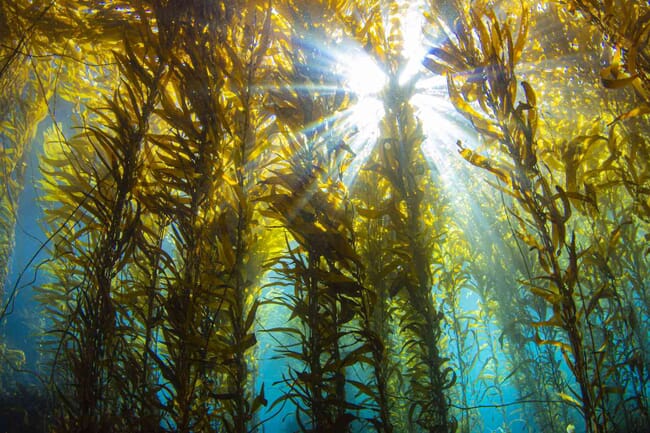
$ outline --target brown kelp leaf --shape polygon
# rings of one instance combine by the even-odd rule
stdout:
[[[542,298],[548,302],[552,305],[555,306],[560,304],[562,300],[562,295],[558,293],[556,288],[552,285],[555,290],[548,289],[537,286],[531,284],[527,284],[529,285],[529,290],[534,294]],[[544,277],[544,279],[550,279],[550,277]]]
[[[619,78],[607,78],[601,77],[601,81],[604,87],[611,89],[616,89],[624,87],[629,85],[633,83],[633,82],[637,77],[636,75],[631,77]]]
[[[538,333],[536,332],[534,339],[536,344],[540,346],[545,345],[549,345],[557,347],[561,349],[563,353],[568,353],[572,354],[573,352],[571,346],[566,343],[555,340],[545,340],[540,338]]]
[[[522,80],[521,85],[524,90],[526,98],[527,103],[532,107],[536,107],[536,96],[534,91],[528,82]]]
[[[371,398],[374,399],[376,398],[376,394],[374,390],[368,385],[362,382],[350,379],[348,379],[347,382],[354,386],[358,391],[357,395],[356,393],[355,399],[362,395],[366,395]]]
[[[263,406],[267,406],[268,402],[265,397],[264,387],[264,383],[263,382],[259,393],[254,399],[251,406],[251,413],[256,413],[262,405]]]

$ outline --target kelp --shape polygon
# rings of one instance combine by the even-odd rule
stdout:
[[[440,327],[441,316],[431,294],[431,238],[430,228],[425,224],[429,218],[422,206],[426,201],[426,184],[425,175],[428,171],[419,148],[422,138],[418,123],[408,103],[409,88],[399,88],[394,75],[387,90],[385,105],[386,115],[380,124],[380,138],[375,153],[368,162],[366,168],[376,173],[378,179],[388,184],[387,194],[377,206],[382,211],[376,216],[386,216],[390,225],[390,233],[394,238],[389,248],[393,256],[382,272],[392,279],[391,292],[408,300],[400,326],[405,339],[402,344],[409,354],[406,360],[412,395],[409,411],[409,420],[427,431],[447,431],[452,428],[447,413],[446,399],[443,393],[451,384],[448,372],[443,366],[444,360],[439,351]]]
[[[345,108],[346,100],[343,92],[318,94],[319,88],[336,82],[338,78],[318,62],[326,62],[314,41],[327,44],[327,37],[322,30],[323,23],[308,15],[301,16],[297,5],[286,5],[288,14],[294,18],[295,31],[286,21],[279,21],[276,26],[285,33],[279,35],[285,49],[290,41],[297,47],[294,56],[283,58],[278,73],[278,79],[285,91],[273,94],[275,114],[283,126],[279,131],[277,157],[270,165],[264,181],[270,192],[260,199],[269,206],[263,214],[277,221],[286,232],[284,256],[273,259],[269,264],[291,290],[272,301],[291,311],[288,327],[269,331],[286,333],[291,341],[278,350],[279,355],[296,361],[283,376],[283,383],[289,390],[274,402],[273,407],[290,400],[296,406],[295,421],[302,431],[326,432],[333,431],[348,431],[356,416],[352,414],[356,407],[347,398],[346,384],[356,385],[347,378],[346,369],[360,362],[358,350],[343,351],[351,332],[346,328],[357,312],[362,289],[357,273],[360,261],[352,243],[352,216],[341,175],[346,159],[345,154],[346,134],[335,131],[335,121],[327,118]],[[290,88],[291,83],[300,83],[297,92]]]
[[[9,2],[0,6],[0,20],[3,30],[0,40],[0,139],[2,146],[0,150],[0,183],[2,187],[0,194],[0,297],[3,301],[0,313],[0,321],[13,310],[13,305],[17,293],[15,288],[5,300],[5,287],[8,283],[9,268],[13,250],[20,197],[24,188],[26,168],[32,149],[32,142],[36,135],[38,126],[48,113],[48,100],[52,94],[51,85],[55,78],[56,73],[44,65],[29,59],[25,52],[39,52],[40,48],[38,41],[31,38],[35,21],[33,17],[24,15],[21,9]]]
[[[378,416],[373,423],[377,431],[389,433],[398,430],[399,419],[402,418],[398,396],[402,379],[397,355],[398,345],[394,342],[397,307],[391,302],[390,295],[391,286],[383,272],[391,260],[390,247],[390,230],[385,217],[377,218],[371,209],[379,203],[386,192],[386,184],[375,183],[376,178],[373,173],[364,171],[359,173],[352,192],[355,199],[354,203],[357,214],[355,226],[355,240],[360,257],[365,269],[364,290],[362,294],[361,307],[358,312],[360,320],[359,333],[369,350],[368,363],[372,369],[369,382],[377,388],[371,393],[375,400]]]
[[[648,422],[648,257],[647,6],[631,1],[568,1],[506,4],[430,1],[426,12],[407,2],[329,1],[31,1],[6,0],[0,6],[0,128],[2,168],[0,277],[6,278],[31,140],[49,113],[43,156],[38,154],[47,258],[36,269],[49,273],[37,296],[47,318],[43,351],[49,369],[42,377],[53,403],[50,431],[262,431],[269,417],[292,415],[299,431],[470,432],[491,425],[482,409],[490,403],[503,431],[568,430],[580,413],[589,432],[639,431]],[[422,71],[406,77],[412,14],[429,20],[423,31],[435,39],[423,66],[446,77],[450,101],[481,137],[481,143],[458,142],[453,179],[430,159],[441,145],[436,128],[425,133],[421,96],[430,82]],[[387,77],[385,87],[373,95],[356,94],[343,69],[361,67],[361,55],[370,57]],[[382,105],[377,138],[349,122],[369,98]],[[279,383],[262,382],[267,353],[287,363]],[[24,367],[22,353],[1,344],[4,366]],[[288,322],[269,330],[261,313],[286,313]],[[341,66],[348,43],[360,58]],[[275,342],[275,348],[258,347],[262,331]],[[5,300],[3,318],[11,313],[16,290]]]
[[[387,105],[388,114],[382,123],[383,134],[377,149],[377,162],[371,160],[367,167],[376,173],[380,179],[388,183],[388,195],[378,207],[385,209],[393,238],[390,247],[393,258],[382,271],[392,279],[390,292],[408,300],[400,325],[403,339],[403,347],[408,355],[406,362],[412,395],[409,411],[409,419],[427,431],[448,431],[450,427],[444,390],[449,388],[454,381],[448,375],[449,371],[443,367],[444,359],[439,351],[440,327],[441,316],[431,294],[431,237],[424,234],[430,230],[423,222],[426,218],[421,206],[424,201],[426,191],[419,188],[425,183],[423,175],[427,172],[418,145],[421,136],[416,121],[402,100],[393,106]],[[393,97],[407,93],[393,86]]]
[[[354,350],[346,354],[342,350],[346,336],[351,333],[344,328],[355,315],[362,288],[353,274],[359,261],[343,230],[351,228],[345,209],[338,206],[339,200],[331,201],[337,185],[330,185],[327,196],[323,190],[329,181],[327,171],[313,173],[310,168],[319,154],[313,149],[293,148],[295,152],[289,161],[293,170],[277,170],[277,174],[265,181],[285,185],[294,185],[293,194],[288,196],[281,188],[273,188],[273,196],[263,198],[270,202],[269,215],[280,220],[298,246],[292,247],[287,239],[287,256],[274,260],[275,269],[294,290],[273,301],[289,309],[291,313],[288,328],[270,330],[290,334],[292,343],[278,349],[279,355],[297,360],[299,365],[290,367],[283,380],[290,391],[275,401],[274,406],[290,399],[296,406],[296,422],[305,431],[325,432],[332,431],[346,431],[355,417],[351,411],[355,407],[346,400],[345,382],[355,384],[346,379],[346,368],[360,362]]]
[[[91,122],[100,120],[102,125],[90,123],[82,126],[82,132],[69,140],[59,136],[61,141],[52,143],[52,148],[61,147],[62,153],[50,155],[47,181],[50,195],[44,199],[53,202],[50,215],[79,215],[81,224],[67,238],[57,239],[57,246],[76,256],[74,274],[78,282],[73,286],[63,286],[68,310],[64,312],[64,328],[60,328],[57,355],[62,352],[62,361],[69,370],[73,393],[65,408],[61,426],[68,431],[112,431],[120,403],[115,391],[120,367],[119,354],[127,336],[120,324],[120,317],[124,312],[116,299],[120,291],[122,271],[131,260],[134,247],[134,234],[141,229],[141,206],[136,197],[147,151],[145,146],[165,67],[161,51],[157,52],[159,61],[142,60],[147,54],[130,45],[133,41],[125,42],[125,54],[115,58],[124,79],[112,95],[107,96],[104,105],[96,108]],[[156,46],[157,36],[150,32],[148,22],[143,18],[143,37],[148,38],[149,49],[166,49],[165,43]],[[66,268],[53,266],[54,275]],[[72,164],[60,163],[61,154]],[[47,288],[42,294],[47,300]]]
[[[264,117],[254,117],[259,109],[259,98],[254,92],[260,65],[269,40],[268,17],[261,9],[254,8],[236,19],[231,10],[216,4],[203,10],[205,22],[213,23],[209,27],[199,28],[191,21],[185,22],[180,48],[183,55],[173,60],[174,75],[162,95],[161,108],[157,113],[163,120],[168,132],[154,137],[157,158],[152,176],[156,186],[148,198],[151,207],[166,218],[175,259],[164,271],[170,273],[163,287],[167,295],[161,306],[163,343],[159,353],[151,354],[169,386],[166,390],[169,400],[164,409],[172,420],[170,428],[186,431],[217,425],[228,431],[244,432],[252,429],[255,414],[265,402],[263,388],[258,395],[249,385],[253,369],[251,349],[256,343],[253,327],[260,302],[257,291],[259,280],[260,246],[264,238],[252,224],[255,217],[254,193],[256,178],[253,170],[266,143],[262,138],[270,124]],[[241,51],[220,42],[226,37],[244,44]]]
[[[511,197],[519,207],[510,211],[519,228],[512,231],[535,252],[543,274],[527,282],[530,292],[546,301],[552,311],[552,318],[534,323],[536,327],[559,327],[566,333],[568,342],[557,339],[542,339],[536,333],[535,340],[539,345],[549,345],[560,348],[566,363],[574,375],[580,389],[575,398],[563,392],[558,393],[561,398],[579,407],[584,415],[587,431],[606,431],[611,421],[604,402],[609,394],[618,393],[621,388],[604,384],[607,376],[602,370],[602,353],[595,340],[592,313],[579,277],[587,250],[577,251],[575,229],[569,238],[567,225],[572,216],[572,202],[590,202],[589,191],[584,194],[576,190],[575,173],[567,176],[566,191],[558,185],[551,189],[552,178],[543,172],[537,149],[537,99],[532,87],[525,81],[518,83],[514,67],[521,55],[527,24],[526,11],[521,15],[517,37],[511,36],[509,24],[501,25],[493,12],[478,5],[460,13],[459,21],[447,43],[430,51],[426,66],[433,71],[446,73],[450,96],[457,109],[485,136],[500,144],[499,152],[509,158],[487,157],[458,143],[460,154],[470,163],[489,172],[499,180],[494,187]],[[467,85],[479,86],[479,108],[474,108],[468,100],[468,94],[460,90],[457,79]],[[593,171],[591,177],[608,170],[608,160]],[[593,143],[589,137],[578,137],[575,141]],[[584,155],[590,150],[588,144],[579,150]],[[599,299],[606,293],[597,291],[592,295]],[[472,71],[471,75],[460,76],[466,71]],[[521,84],[521,92],[517,92],[517,84]],[[597,207],[591,198],[591,205]]]
[[[557,338],[557,330],[550,328],[535,329],[529,324],[546,314],[546,306],[543,300],[533,295],[518,281],[521,275],[527,276],[536,271],[535,261],[530,256],[522,255],[508,226],[508,214],[490,214],[490,206],[485,198],[490,190],[481,193],[481,216],[485,222],[485,228],[491,232],[491,242],[468,242],[468,255],[466,272],[469,276],[468,289],[477,295],[479,307],[471,312],[474,321],[484,320],[484,325],[475,324],[474,331],[485,345],[490,345],[497,354],[490,362],[500,364],[507,361],[501,374],[484,377],[492,381],[491,385],[479,380],[474,385],[484,390],[501,389],[511,386],[517,389],[518,394],[538,403],[523,406],[516,419],[508,417],[512,430],[523,420],[535,419],[535,427],[527,422],[526,431],[533,431],[538,428],[549,430],[564,428],[570,421],[565,405],[548,404],[556,393],[566,388],[567,384],[560,362],[551,346],[538,346],[529,344],[534,340],[535,332],[539,332],[544,339],[553,340]],[[480,359],[480,351],[468,359]],[[489,328],[496,325],[494,334]],[[500,251],[510,251],[506,255]],[[481,363],[481,368],[489,366]],[[488,318],[484,312],[489,312]]]

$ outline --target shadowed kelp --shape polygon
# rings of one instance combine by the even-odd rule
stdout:
[[[68,370],[57,384],[62,394],[67,394],[58,423],[61,429],[67,431],[114,431],[120,421],[115,417],[120,411],[118,379],[122,377],[120,353],[126,349],[129,331],[121,326],[120,315],[125,313],[116,299],[124,284],[121,274],[131,261],[135,243],[134,233],[140,230],[142,209],[135,192],[143,178],[150,122],[166,68],[163,52],[169,50],[171,41],[164,32],[164,13],[156,17],[161,30],[154,35],[142,10],[141,31],[151,53],[133,47],[134,41],[125,41],[124,54],[115,56],[123,80],[117,90],[106,96],[104,104],[95,108],[88,124],[82,125],[82,132],[69,140],[58,134],[59,141],[50,143],[45,182],[49,195],[44,199],[51,203],[47,213],[52,220],[61,215],[72,216],[81,223],[76,227],[64,227],[65,237],[57,235],[61,228],[51,227],[57,252],[70,261],[54,263],[50,272],[59,279],[59,284],[44,288],[40,297],[45,301],[60,298],[56,319],[60,328],[56,329],[58,339],[53,360],[55,369],[60,362]],[[71,270],[66,264],[75,264]]]

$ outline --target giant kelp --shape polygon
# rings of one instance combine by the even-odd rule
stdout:
[[[562,398],[581,407],[588,431],[604,431],[612,422],[606,402],[611,394],[623,393],[623,387],[606,383],[611,377],[611,370],[604,369],[608,340],[599,345],[591,313],[598,300],[618,296],[607,288],[607,284],[594,287],[591,301],[587,302],[585,282],[579,280],[578,272],[584,272],[584,256],[594,252],[594,246],[577,251],[575,227],[569,240],[567,230],[575,203],[583,202],[598,207],[588,188],[585,193],[576,189],[575,166],[589,151],[594,142],[608,140],[598,136],[578,136],[570,152],[582,152],[578,158],[569,160],[564,167],[567,190],[557,184],[552,192],[549,181],[553,183],[553,172],[544,173],[537,155],[537,105],[535,93],[529,83],[521,81],[522,92],[518,101],[516,88],[517,82],[514,68],[522,51],[528,16],[523,12],[517,37],[512,37],[508,25],[502,26],[493,12],[478,5],[463,13],[448,45],[432,49],[428,67],[437,72],[441,66],[447,74],[449,92],[453,102],[481,133],[500,145],[499,151],[507,156],[508,160],[486,157],[459,144],[461,155],[471,163],[495,175],[499,182],[493,186],[511,196],[520,207],[510,211],[520,227],[512,230],[535,252],[543,275],[532,278],[528,284],[531,292],[545,300],[552,309],[551,318],[545,319],[546,313],[542,311],[541,320],[533,324],[537,327],[559,327],[567,334],[567,341],[542,339],[535,333],[535,341],[540,345],[550,345],[559,347],[579,386],[578,399],[563,392],[558,393]],[[598,167],[585,170],[584,182],[587,186],[602,173],[609,170],[609,164],[616,155],[612,154]],[[474,71],[463,78],[462,94],[456,80],[460,71]],[[595,215],[583,206],[583,216],[593,219]],[[480,111],[469,104],[474,96],[480,104]],[[598,323],[608,323],[604,317]]]
[[[39,163],[47,258],[37,267],[49,276],[37,293],[47,317],[42,378],[52,402],[50,431],[263,431],[269,417],[291,418],[299,431],[467,432],[490,428],[508,431],[564,431],[572,423],[591,433],[637,430],[648,423],[648,249],[647,45],[648,7],[631,1],[481,2],[273,1],[152,0],[107,2],[77,0],[20,2],[8,0],[0,4],[0,64],[3,179],[0,266],[7,273],[29,146],[46,113],[50,119]],[[422,104],[437,104],[442,91],[468,122],[462,137],[478,132],[479,144],[463,137],[444,167],[430,156],[461,138],[430,128]],[[431,43],[422,70],[409,76],[414,57],[406,37],[417,14]],[[357,90],[347,75],[368,57],[386,78],[379,91]],[[286,363],[280,382],[264,383],[267,356]],[[25,363],[21,353],[1,342],[3,359],[16,367]],[[363,110],[372,111],[375,136],[356,123]],[[287,314],[287,323],[265,330],[266,315]],[[8,318],[17,292],[9,291],[1,318]],[[443,87],[437,87],[431,75],[447,78]],[[271,386],[275,397],[264,411]],[[274,347],[259,347],[268,336]],[[366,109],[368,99],[381,109]],[[348,46],[358,58],[350,62]]]
[[[345,162],[345,133],[337,132],[329,116],[344,108],[348,99],[343,91],[321,94],[309,90],[336,84],[337,77],[331,72],[317,66],[324,54],[316,41],[327,44],[324,25],[331,24],[331,16],[327,15],[321,21],[300,10],[296,4],[289,4],[287,13],[294,16],[295,29],[284,21],[278,27],[288,32],[279,40],[293,43],[298,48],[279,65],[279,77],[283,91],[274,95],[274,108],[276,115],[286,126],[280,130],[279,157],[269,168],[269,173],[264,182],[270,186],[270,194],[262,198],[270,205],[266,215],[278,221],[291,236],[292,242],[286,236],[286,254],[272,261],[278,272],[293,290],[274,301],[291,310],[292,326],[274,330],[289,333],[292,341],[278,352],[299,362],[282,377],[290,391],[275,401],[274,405],[290,400],[296,407],[295,420],[303,431],[347,431],[354,417],[349,410],[354,407],[346,396],[346,368],[358,362],[353,352],[344,354],[345,326],[354,316],[362,290],[355,272],[360,264],[351,242],[352,223],[341,175]],[[297,91],[292,89],[293,83],[301,83]]]
[[[569,200],[561,186],[554,192],[537,165],[536,132],[537,125],[536,98],[532,87],[526,82],[521,82],[525,95],[525,101],[516,103],[516,81],[514,67],[520,55],[526,35],[527,18],[526,13],[522,15],[519,32],[515,38],[511,36],[508,26],[501,26],[493,12],[479,10],[480,6],[470,10],[461,20],[454,34],[457,43],[444,48],[431,50],[433,55],[445,62],[450,71],[477,70],[479,75],[477,79],[470,77],[469,86],[478,86],[478,98],[488,118],[468,104],[469,93],[461,94],[452,74],[447,74],[449,91],[454,103],[480,132],[503,143],[502,151],[510,158],[505,169],[503,163],[491,161],[483,156],[459,144],[461,155],[473,164],[494,174],[504,186],[496,186],[512,196],[522,209],[522,216],[513,212],[519,223],[518,235],[537,252],[539,261],[546,274],[536,279],[549,282],[548,287],[539,285],[535,280],[531,281],[531,291],[552,304],[554,317],[541,323],[548,326],[560,326],[567,332],[569,344],[556,340],[542,340],[537,337],[539,344],[551,344],[561,347],[567,363],[575,375],[580,387],[581,404],[589,430],[597,428],[595,397],[585,358],[585,353],[574,296],[578,270],[575,234],[567,241],[566,224],[571,212]],[[562,264],[559,255],[565,246],[569,257],[567,265]],[[468,61],[454,57],[453,53],[463,53]],[[430,69],[437,70],[433,64],[429,64]],[[475,28],[479,31],[470,33]]]
[[[128,340],[128,329],[121,326],[121,316],[128,314],[119,303],[119,293],[125,288],[123,272],[131,260],[135,244],[135,233],[140,230],[141,205],[135,199],[135,192],[144,176],[143,170],[149,124],[153,114],[165,66],[161,53],[158,60],[143,65],[140,60],[146,54],[135,52],[128,39],[125,43],[125,54],[116,58],[120,72],[125,78],[119,87],[105,98],[105,105],[95,108],[94,115],[75,137],[52,143],[52,150],[63,147],[62,152],[49,155],[47,173],[51,195],[45,198],[60,204],[52,208],[50,215],[76,215],[82,221],[55,245],[76,257],[72,271],[65,265],[55,271],[71,272],[76,282],[71,285],[51,286],[49,290],[64,290],[67,309],[63,311],[56,358],[61,353],[61,362],[66,366],[72,393],[61,418],[61,427],[69,431],[111,431],[116,423],[114,416],[120,412],[116,378],[120,377],[121,361],[118,355]],[[150,49],[167,48],[162,29],[156,37],[150,32],[147,20],[143,15],[143,37],[148,38]],[[70,164],[61,163],[61,156],[74,163]],[[60,202],[59,196],[65,196],[67,200]],[[101,119],[101,126],[95,123],[96,119]]]

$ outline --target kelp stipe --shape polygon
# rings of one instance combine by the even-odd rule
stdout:
[[[588,376],[583,339],[577,317],[578,311],[573,291],[578,275],[577,255],[574,236],[569,243],[566,239],[566,222],[570,215],[569,203],[563,190],[559,189],[555,196],[537,166],[535,134],[537,120],[535,94],[528,83],[522,82],[526,100],[516,105],[516,83],[513,67],[522,52],[526,31],[526,14],[522,15],[519,34],[514,42],[507,26],[501,26],[491,10],[471,9],[466,16],[461,15],[459,24],[454,33],[458,45],[453,44],[451,50],[465,54],[460,64],[477,59],[483,59],[485,63],[470,64],[469,68],[484,68],[484,81],[476,84],[482,87],[479,98],[484,102],[484,109],[490,117],[486,117],[471,107],[459,91],[453,74],[458,67],[457,59],[449,55],[450,48],[445,47],[434,49],[427,65],[432,70],[446,72],[451,100],[480,132],[503,143],[504,151],[513,167],[511,171],[475,152],[460,145],[461,155],[471,163],[493,173],[505,186],[500,187],[519,203],[525,216],[531,219],[532,233],[528,232],[524,218],[516,215],[520,223],[520,236],[537,251],[540,263],[547,274],[542,278],[549,281],[549,287],[542,287],[532,280],[530,291],[544,299],[553,307],[555,323],[547,322],[549,326],[560,325],[567,333],[569,344],[537,338],[538,344],[552,344],[561,347],[567,363],[576,377],[581,391],[581,405],[588,431],[599,431],[595,410],[595,397]],[[560,263],[559,254],[565,246],[570,259],[567,269]],[[492,37],[500,37],[498,46],[492,43]],[[472,35],[471,28],[478,28],[482,32]]]
[[[569,422],[567,407],[561,404],[550,404],[556,393],[566,389],[567,383],[561,368],[561,363],[552,347],[531,345],[535,332],[528,324],[547,313],[544,301],[530,294],[519,280],[522,275],[527,276],[535,269],[534,259],[519,254],[516,239],[511,236],[507,214],[490,214],[491,206],[487,198],[491,192],[481,189],[478,201],[484,205],[480,216],[490,231],[494,231],[492,244],[478,241],[480,233],[473,234],[465,233],[468,243],[466,271],[469,275],[468,288],[478,296],[479,308],[472,312],[473,321],[478,321],[481,316],[485,320],[484,308],[492,317],[489,325],[498,327],[488,333],[487,328],[476,323],[472,331],[482,337],[487,333],[494,340],[490,343],[494,351],[482,357],[479,353],[467,358],[473,361],[493,355],[502,366],[501,354],[507,362],[501,375],[492,378],[489,373],[482,379],[498,380],[502,389],[510,386],[515,388],[519,394],[536,403],[524,405],[514,419],[512,411],[507,418],[513,431],[525,422],[525,432],[562,430]],[[545,328],[539,330],[544,339],[556,339],[557,330]],[[485,392],[492,387],[484,380],[478,380],[475,385]],[[487,363],[478,367],[490,367]],[[479,222],[470,218],[469,221]]]
[[[227,146],[222,153],[224,161],[224,182],[219,190],[222,212],[217,227],[217,236],[220,246],[219,252],[225,265],[222,280],[224,284],[222,319],[215,338],[226,347],[223,366],[224,379],[220,389],[227,396],[219,400],[218,421],[226,431],[242,433],[259,431],[258,418],[261,407],[267,404],[262,383],[260,390],[254,389],[256,370],[255,351],[257,340],[254,329],[261,303],[260,292],[263,263],[270,250],[266,245],[271,238],[260,223],[257,199],[265,192],[260,183],[271,143],[270,137],[274,131],[271,114],[264,111],[268,95],[259,92],[258,88],[269,70],[268,51],[272,42],[271,14],[269,4],[245,1],[240,3],[232,3],[227,6],[233,17],[224,38],[232,43],[222,42],[219,51],[223,61],[231,65],[226,74],[224,94],[230,95],[224,105],[224,115]]]
[[[259,109],[259,98],[254,92],[260,65],[269,42],[268,16],[259,8],[253,6],[244,14],[236,14],[234,9],[244,4],[201,4],[199,16],[186,18],[173,63],[174,74],[161,97],[161,108],[157,113],[166,125],[154,139],[157,157],[152,175],[157,188],[149,197],[150,206],[169,221],[169,239],[174,251],[174,261],[167,264],[163,290],[167,294],[160,308],[163,321],[160,352],[151,354],[166,383],[164,411],[168,428],[180,431],[206,430],[218,427],[236,433],[253,429],[255,415],[264,401],[263,391],[258,394],[251,387],[253,368],[251,350],[257,344],[253,328],[258,306],[259,272],[262,236],[254,227],[255,209],[252,198],[256,181],[254,168],[264,149],[269,122],[264,116],[254,117]],[[240,41],[242,48],[235,47],[234,41]]]
[[[127,346],[128,330],[121,326],[121,316],[124,312],[116,299],[123,281],[122,273],[131,261],[134,247],[134,234],[140,227],[141,206],[135,197],[144,164],[146,136],[165,68],[162,53],[158,52],[159,63],[142,63],[146,53],[135,51],[127,39],[124,55],[116,57],[123,79],[120,87],[106,99],[105,105],[96,108],[89,124],[82,126],[82,132],[70,140],[59,142],[63,150],[61,155],[53,155],[47,161],[49,167],[44,169],[45,180],[49,185],[50,214],[76,214],[82,224],[65,238],[56,238],[56,246],[66,250],[65,259],[75,255],[73,275],[77,281],[71,286],[65,283],[66,266],[52,266],[53,275],[63,279],[59,287],[50,286],[42,295],[45,300],[51,290],[65,291],[65,303],[56,314],[62,317],[58,346],[53,365],[60,369],[59,361],[68,368],[70,376],[61,383],[66,388],[62,392],[69,396],[58,425],[66,431],[114,431],[119,423],[115,418],[120,406],[117,382],[122,374],[120,356]],[[143,36],[148,35],[148,47],[157,47],[157,37],[151,33],[147,21],[142,24]],[[61,156],[69,163],[62,163]]]
[[[512,213],[518,222],[517,235],[536,253],[542,274],[528,282],[530,292],[546,301],[554,314],[547,321],[542,311],[541,320],[532,324],[537,327],[558,327],[566,333],[567,341],[542,339],[535,333],[535,341],[540,345],[552,345],[560,348],[568,367],[574,375],[579,387],[579,400],[563,392],[558,395],[569,403],[579,406],[584,417],[587,431],[607,431],[611,425],[610,415],[604,403],[607,394],[619,392],[619,387],[605,386],[601,358],[597,357],[594,329],[581,280],[584,251],[578,251],[575,230],[568,236],[573,203],[582,202],[597,206],[590,197],[571,189],[566,191],[558,185],[551,191],[552,174],[544,171],[538,160],[537,137],[537,97],[528,82],[521,82],[523,100],[516,102],[517,94],[514,67],[520,57],[526,32],[527,17],[524,11],[516,41],[512,38],[507,24],[502,27],[492,11],[477,6],[460,15],[459,23],[453,34],[454,41],[432,50],[426,64],[431,70],[447,74],[449,93],[457,109],[470,120],[476,129],[486,136],[501,143],[500,151],[507,156],[508,162],[484,156],[459,144],[461,155],[472,164],[492,173],[500,181],[495,187],[512,197],[518,206]],[[469,93],[459,90],[456,73],[462,68],[482,70],[481,80],[474,82],[466,81],[465,85],[480,86],[479,97],[484,115],[468,103]],[[464,58],[457,57],[454,53],[463,53]],[[536,281],[547,281],[546,286]],[[476,27],[480,32],[470,33]]]
[[[378,416],[373,422],[375,431],[389,433],[398,430],[396,425],[400,416],[397,399],[401,378],[395,352],[396,343],[391,338],[393,336],[392,325],[397,324],[391,312],[389,294],[390,286],[383,272],[391,258],[388,250],[390,246],[389,228],[385,218],[378,218],[375,212],[375,207],[380,204],[386,192],[385,185],[376,182],[377,178],[373,173],[362,171],[357,177],[352,193],[355,198],[355,208],[357,215],[355,226],[355,236],[357,249],[365,269],[364,287],[359,312],[359,334],[367,348],[369,365],[372,370],[370,384],[366,392],[374,399]]]
[[[404,339],[402,343],[407,357],[410,402],[408,411],[409,421],[427,432],[450,432],[455,430],[456,421],[450,417],[446,392],[455,382],[455,374],[446,364],[441,345],[441,323],[443,318],[439,301],[432,292],[433,279],[432,272],[434,242],[439,240],[431,225],[436,218],[426,203],[432,199],[432,176],[421,149],[424,137],[421,128],[421,120],[416,117],[409,100],[414,91],[412,82],[398,83],[403,60],[393,52],[391,60],[394,64],[389,75],[389,83],[384,95],[385,116],[380,123],[380,138],[376,150],[376,159],[366,167],[376,172],[389,186],[389,195],[381,207],[387,210],[392,232],[395,238],[391,249],[394,253],[392,292],[407,303],[399,327]],[[389,38],[399,45],[399,38]]]
[[[323,23],[308,14],[303,15],[296,5],[286,5],[293,22],[280,21],[276,24],[284,33],[282,37],[295,43],[296,51],[292,59],[284,58],[278,72],[278,80],[283,86],[274,96],[274,108],[280,128],[278,153],[280,157],[269,166],[269,174],[263,182],[270,186],[269,194],[261,199],[270,206],[264,214],[278,221],[286,231],[286,253],[270,262],[289,290],[273,301],[291,311],[289,326],[269,331],[287,334],[289,341],[277,351],[279,355],[296,361],[283,376],[284,394],[273,403],[273,407],[289,402],[296,406],[295,420],[301,431],[323,432],[348,431],[356,416],[352,413],[357,408],[350,402],[346,392],[347,368],[359,362],[353,352],[345,353],[346,327],[354,317],[359,301],[361,287],[354,277],[360,261],[351,244],[352,224],[345,190],[340,177],[343,170],[346,134],[335,131],[335,122],[328,117],[346,107],[347,99],[343,91],[337,90],[335,94],[318,94],[318,89],[339,79],[326,65],[327,61],[309,38],[315,38],[326,44],[329,37],[323,33]],[[332,25],[331,16],[326,15],[322,20]]]
[[[346,333],[343,328],[353,317],[361,287],[351,278],[345,275],[355,266],[356,257],[338,231],[334,232],[336,213],[341,212],[318,190],[325,180],[312,177],[313,173],[301,172],[306,176],[298,178],[288,174],[279,174],[277,179],[292,185],[291,195],[276,190],[269,209],[278,216],[289,215],[282,223],[292,235],[300,247],[293,247],[287,242],[287,256],[276,261],[276,271],[287,281],[292,283],[293,292],[285,294],[273,302],[288,308],[297,325],[290,322],[287,328],[273,329],[269,331],[286,333],[292,342],[277,350],[280,355],[298,361],[298,366],[290,368],[284,377],[284,384],[289,390],[273,404],[277,405],[289,399],[296,407],[296,421],[303,431],[325,432],[334,431],[346,431],[354,417],[350,411],[355,407],[346,401],[345,385],[346,381],[346,366],[356,362],[352,354],[343,354],[340,348]],[[297,205],[290,197],[304,202],[296,215],[293,210]],[[311,190],[313,184],[317,190]]]
[[[451,423],[448,418],[447,399],[444,392],[454,381],[443,365],[445,361],[439,350],[441,316],[431,294],[432,282],[431,270],[432,258],[430,236],[430,228],[426,226],[425,210],[422,205],[425,199],[428,169],[419,148],[422,138],[417,121],[411,109],[403,98],[409,92],[393,82],[386,108],[388,113],[381,123],[382,132],[376,155],[366,168],[377,173],[388,185],[389,195],[379,206],[388,218],[393,239],[391,250],[395,254],[389,265],[391,271],[383,270],[392,278],[391,289],[393,295],[408,302],[403,304],[404,314],[399,325],[404,351],[407,355],[407,377],[410,383],[408,391],[412,398],[408,412],[410,420],[428,432],[452,431]]]
[[[0,5],[0,26],[4,29],[0,33],[0,324],[6,324],[7,317],[14,312],[16,298],[19,294],[19,288],[25,283],[19,281],[12,288],[9,284],[10,264],[14,250],[21,193],[24,189],[27,165],[38,127],[48,113],[48,100],[52,95],[52,84],[57,77],[57,73],[46,65],[29,58],[28,53],[41,51],[44,47],[43,38],[22,31],[26,28],[34,28],[36,19],[47,11],[35,11],[31,14],[26,13],[26,7],[19,2],[7,1]],[[0,393],[8,392],[15,384],[15,372],[24,366],[26,361],[24,352],[8,345],[3,331],[0,339]],[[5,294],[5,288],[11,288]]]
[[[615,100],[624,99],[625,91],[632,90],[637,99],[630,104],[615,107],[617,116],[610,124],[606,145],[610,155],[606,162],[607,173],[614,175],[606,180],[621,188],[632,203],[608,201],[614,207],[620,206],[621,218],[612,225],[606,248],[600,248],[595,258],[597,271],[607,281],[598,293],[600,298],[611,298],[620,307],[612,313],[624,322],[622,330],[628,333],[627,341],[632,347],[631,353],[618,354],[619,360],[612,365],[628,365],[636,395],[630,398],[637,404],[633,411],[642,421],[635,421],[636,425],[647,425],[650,420],[647,391],[649,362],[647,349],[649,342],[647,336],[638,334],[640,324],[650,318],[650,297],[646,287],[648,250],[636,245],[640,238],[648,239],[647,227],[637,221],[650,222],[650,213],[648,163],[650,152],[643,131],[648,131],[649,125],[647,116],[650,102],[650,66],[649,47],[647,43],[647,19],[650,14],[650,8],[648,4],[625,0],[610,3],[594,0],[586,2],[570,1],[571,11],[580,12],[583,22],[589,24],[607,42],[604,47],[612,51],[600,70],[601,85],[608,90],[607,96]],[[621,197],[615,189],[611,197]],[[621,413],[619,403],[614,413]],[[596,192],[591,184],[592,197]],[[632,290],[626,290],[626,283]],[[634,424],[627,428],[637,428]]]

